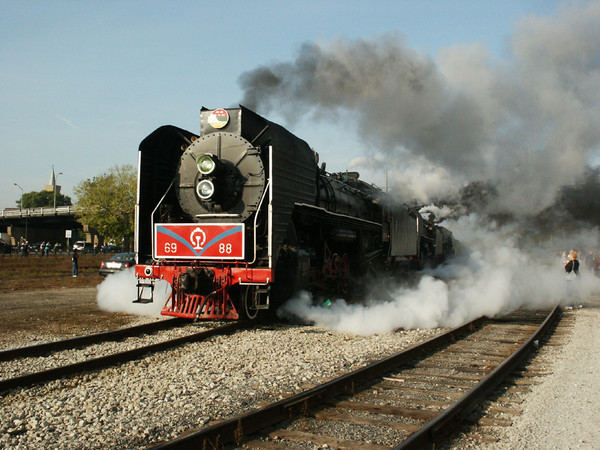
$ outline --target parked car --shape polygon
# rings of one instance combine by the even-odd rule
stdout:
[[[111,253],[119,251],[120,249],[117,245],[113,244],[108,244],[101,247],[101,252],[104,253]]]
[[[76,250],[81,253],[91,253],[93,249],[93,247],[92,243],[90,243],[83,241],[76,241],[73,245],[73,250]]]
[[[101,262],[99,271],[100,275],[104,276],[135,266],[135,252],[126,252],[124,253],[118,253],[114,255],[110,258]]]

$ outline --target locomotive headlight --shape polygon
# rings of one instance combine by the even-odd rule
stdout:
[[[212,155],[206,153],[197,156],[196,160],[198,169],[203,175],[207,175],[213,172],[216,167],[216,163]]]
[[[213,196],[215,191],[215,187],[211,180],[203,179],[197,184],[196,191],[199,197],[203,200],[209,200]]]

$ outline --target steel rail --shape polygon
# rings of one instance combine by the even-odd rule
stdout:
[[[539,340],[557,320],[561,309],[557,305],[526,342],[521,345],[517,350],[464,395],[455,403],[419,430],[411,435],[393,450],[399,450],[431,448],[444,437],[454,430],[465,417],[472,410],[510,374],[532,352],[537,348]]]
[[[84,361],[12,378],[0,381],[0,393],[15,388],[24,387],[57,379],[61,377],[96,369],[103,368],[132,360],[148,354],[165,350],[188,343],[200,341],[213,336],[229,334],[249,326],[251,322],[235,322],[235,323],[166,341],[149,345],[142,347]]]
[[[283,420],[302,413],[317,405],[322,404],[323,399],[343,393],[352,393],[359,384],[366,378],[378,376],[402,365],[407,364],[423,354],[452,342],[460,336],[469,332],[481,326],[483,319],[477,320],[455,328],[402,351],[349,373],[309,390],[243,415],[226,420],[219,423],[164,443],[151,447],[155,449],[180,449],[219,448],[224,445],[234,443],[241,443],[244,438],[258,431]]]
[[[16,348],[0,351],[0,361],[7,361],[24,357],[28,357],[45,355],[55,351],[66,350],[102,342],[122,340],[127,337],[153,332],[190,323],[190,321],[183,319],[177,318],[155,322],[114,330],[70,338],[63,340],[43,343],[30,346]]]

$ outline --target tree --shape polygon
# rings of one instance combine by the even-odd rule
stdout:
[[[78,219],[81,223],[86,224],[97,230],[99,234],[103,236],[110,241],[117,242],[123,241],[128,242],[132,241],[134,230],[134,214],[136,198],[136,172],[132,165],[114,166],[102,175],[81,182],[73,189],[78,197]]]
[[[54,207],[54,191],[49,191],[44,190],[37,192],[33,191],[22,195],[22,208],[49,207]],[[56,191],[56,206],[68,206],[72,205],[71,198]],[[21,198],[16,202],[18,206],[21,202]]]

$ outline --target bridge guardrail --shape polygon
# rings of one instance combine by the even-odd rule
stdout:
[[[80,209],[76,206],[62,206],[57,208],[52,207],[30,208],[24,209],[8,208],[0,211],[0,218],[14,218],[37,217],[64,215],[62,216],[73,215]]]

